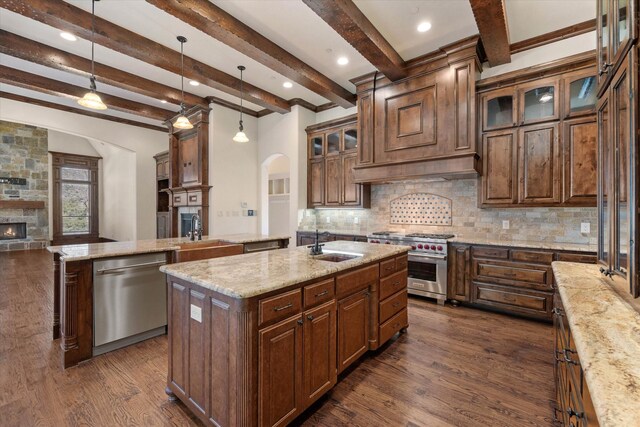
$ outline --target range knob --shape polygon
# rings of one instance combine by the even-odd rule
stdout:
[[[436,246],[435,245],[431,245],[430,249],[435,251],[436,250]]]
[[[411,245],[412,250],[416,250],[416,246],[415,245]]]
[[[444,248],[440,245],[438,245],[437,248],[438,251],[442,251],[443,249]]]
[[[419,244],[417,245],[418,249],[423,249],[423,245],[421,244]]]
[[[385,244],[390,244],[390,241],[386,241]]]

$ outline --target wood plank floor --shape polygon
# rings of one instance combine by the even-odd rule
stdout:
[[[297,426],[551,426],[553,417],[552,327],[546,324],[468,308],[441,307],[429,301],[410,298],[410,330],[372,356],[366,358],[341,378],[337,386],[297,420]],[[51,340],[52,295],[52,257],[46,251],[0,252],[0,426],[197,426],[201,425],[181,403],[168,403],[164,392],[167,362],[167,337],[160,337],[97,357],[77,367],[61,371],[58,343]]]

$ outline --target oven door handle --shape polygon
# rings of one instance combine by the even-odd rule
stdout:
[[[430,259],[437,260],[441,260],[443,261],[447,259],[446,255],[430,255],[414,254],[410,253],[408,254],[409,258],[409,261],[411,261],[411,258],[417,258],[418,260],[416,261],[421,262],[424,260],[428,260]]]

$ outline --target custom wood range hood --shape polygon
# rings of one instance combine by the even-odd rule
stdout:
[[[469,178],[478,176],[480,168],[476,137],[476,110],[475,83],[481,73],[481,63],[479,57],[478,37],[474,36],[441,48],[437,51],[415,59],[407,63],[408,77],[394,82],[376,72],[351,80],[357,86],[359,129],[359,142],[357,163],[354,169],[355,181],[359,183],[373,183],[422,177]]]

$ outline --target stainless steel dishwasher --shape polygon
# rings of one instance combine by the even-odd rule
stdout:
[[[159,271],[159,267],[166,263],[166,253],[158,253],[111,258],[93,262],[94,323],[93,355],[97,355],[141,341],[165,333],[167,322],[167,296],[165,275]]]

